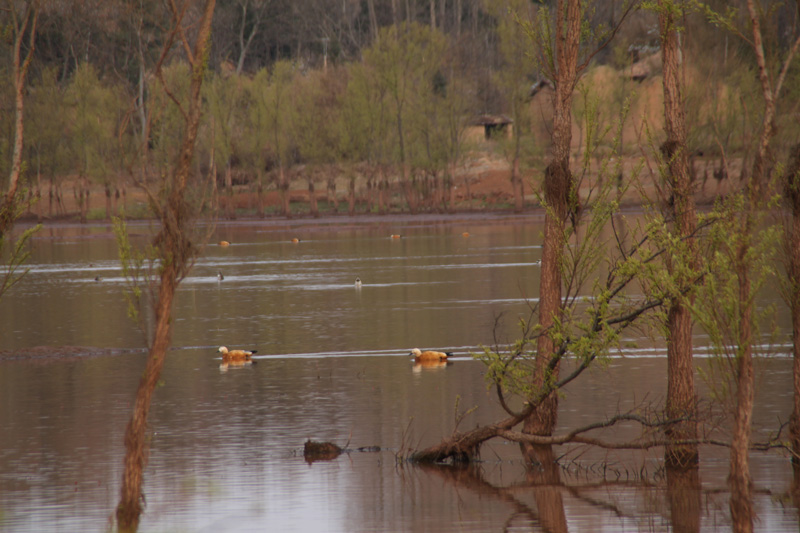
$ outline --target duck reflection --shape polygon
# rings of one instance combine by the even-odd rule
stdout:
[[[219,368],[221,372],[226,372],[230,369],[234,369],[247,368],[251,367],[255,365],[255,361],[250,360],[242,361],[224,361],[220,364]]]
[[[412,370],[415,372],[421,372],[424,370],[434,370],[443,369],[452,364],[453,363],[446,360],[434,361],[435,360],[427,361],[421,361],[417,360],[412,362]]]

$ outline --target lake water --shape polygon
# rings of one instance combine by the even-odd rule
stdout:
[[[456,413],[479,408],[462,419],[459,430],[498,419],[503,413],[486,387],[482,366],[468,355],[482,344],[510,341],[516,334],[516,320],[537,297],[542,218],[490,215],[461,217],[365,218],[220,224],[210,241],[230,240],[231,246],[208,245],[178,293],[173,342],[150,415],[150,460],[145,475],[146,508],[140,531],[670,531],[673,525],[699,531],[729,530],[726,449],[702,447],[700,474],[682,495],[693,504],[682,508],[658,461],[661,449],[641,454],[557,447],[562,467],[546,473],[525,469],[517,445],[496,441],[483,447],[482,462],[469,469],[420,468],[397,461],[397,454],[434,444],[454,430]],[[0,531],[104,531],[117,503],[122,470],[123,434],[144,362],[145,333],[126,316],[116,244],[107,225],[46,227],[35,238],[28,276],[0,301],[0,336],[4,350],[71,346],[113,349],[109,355],[91,356],[84,349],[42,348],[37,357],[0,359]],[[569,429],[613,415],[643,401],[661,402],[666,388],[664,348],[640,340],[642,349],[631,349],[573,383],[560,403],[560,428]],[[777,453],[752,453],[759,531],[798,531],[799,522],[789,494],[792,478],[788,459]],[[779,355],[757,361],[759,394],[754,419],[754,438],[762,439],[788,418],[791,407],[791,360]],[[302,444],[308,439],[332,441],[353,450],[331,461],[305,462]],[[454,351],[453,363],[441,368],[415,368],[407,354],[414,347]],[[258,350],[255,366],[223,370],[217,349],[221,345]],[[608,439],[634,436],[633,426],[606,432]],[[132,233],[147,235],[148,226],[131,226]],[[381,451],[355,450],[376,445]]]

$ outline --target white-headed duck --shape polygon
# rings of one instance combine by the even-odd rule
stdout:
[[[414,348],[409,355],[415,357],[415,362],[424,362],[445,361],[454,354],[451,352],[445,352],[426,350],[427,351],[422,351],[417,348]]]
[[[256,350],[249,351],[247,350],[229,350],[226,346],[221,346],[218,351],[222,354],[222,358],[224,363],[230,363],[251,361],[252,354],[256,353]]]

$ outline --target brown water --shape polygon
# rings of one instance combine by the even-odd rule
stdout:
[[[151,457],[144,479],[147,504],[141,531],[669,531],[673,521],[687,520],[690,530],[728,530],[727,451],[703,447],[699,479],[689,491],[689,514],[668,488],[657,450],[644,455],[560,447],[563,468],[546,474],[524,469],[517,446],[497,441],[485,447],[477,469],[423,469],[396,462],[403,448],[428,446],[454,431],[454,411],[481,406],[461,422],[461,430],[502,416],[485,385],[482,366],[467,355],[481,344],[493,344],[495,316],[508,318],[497,334],[502,342],[516,335],[515,320],[536,297],[541,219],[486,216],[469,218],[358,219],[348,224],[269,223],[220,225],[213,240],[229,239],[231,247],[208,246],[179,293],[173,344],[151,412]],[[0,531],[103,531],[117,502],[123,454],[122,439],[145,354],[120,350],[111,356],[6,360],[0,363]],[[115,244],[106,227],[47,229],[36,238],[29,276],[0,302],[0,338],[5,349],[70,345],[125,349],[143,347],[143,336],[126,316]],[[663,399],[666,369],[662,347],[627,351],[571,386],[561,403],[560,424],[565,430],[610,416],[641,401]],[[759,531],[798,531],[797,511],[787,496],[791,482],[789,463],[781,454],[752,454]],[[758,360],[760,392],[755,415],[755,438],[762,438],[789,417],[791,394],[790,360],[780,356]],[[347,452],[334,461],[306,463],[301,448],[308,437],[350,447],[380,446],[380,452]],[[406,355],[414,347],[456,351],[455,361],[443,369],[415,369]],[[258,348],[257,365],[221,371],[217,346]],[[610,439],[634,435],[635,428],[624,427],[605,434]]]

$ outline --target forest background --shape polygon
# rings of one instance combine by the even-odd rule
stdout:
[[[526,0],[343,0],[339,2],[268,0],[237,0],[218,4],[214,19],[192,191],[207,212],[227,217],[330,212],[407,212],[502,208],[519,210],[535,202],[551,147],[553,89],[539,70],[520,22],[533,22],[548,5]],[[128,217],[149,216],[145,198],[135,185],[144,184],[175,158],[180,138],[180,112],[166,100],[188,98],[188,84],[167,96],[146,68],[161,52],[168,14],[160,1],[68,0],[42,3],[25,102],[24,184],[31,218],[105,219],[124,209]],[[698,201],[709,201],[744,181],[760,120],[759,89],[751,47],[726,29],[715,26],[698,10],[684,15],[682,38],[688,141]],[[656,165],[646,164],[642,173],[632,171],[663,139],[663,103],[657,15],[640,9],[629,16],[610,45],[598,52],[579,83],[573,105],[573,158],[582,158],[590,109],[599,132],[623,121],[621,186],[635,176],[638,181],[623,200],[632,201],[658,181]],[[800,136],[800,69],[795,62],[788,74],[777,116],[778,135],[771,144],[774,160],[781,162]],[[14,99],[10,29],[0,43],[0,156],[6,181],[14,147]],[[768,22],[768,48],[780,56],[790,44],[797,19],[790,2],[763,2]],[[622,15],[619,1],[597,1],[589,19],[595,28],[614,27]],[[163,72],[170,85],[187,79],[188,65],[176,55]],[[591,156],[599,165],[614,141],[608,136]],[[745,2],[709,1],[709,5],[722,12]],[[590,170],[581,187],[593,188],[599,174]]]

